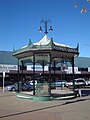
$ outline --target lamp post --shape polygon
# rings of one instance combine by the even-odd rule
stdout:
[[[48,34],[48,31],[52,32],[53,30],[51,23],[52,22],[48,19],[42,19],[40,22],[40,27],[38,31],[41,32],[45,32],[43,33]]]

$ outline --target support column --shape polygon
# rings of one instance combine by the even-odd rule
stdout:
[[[43,81],[44,79],[44,60],[42,61],[43,73]]]
[[[18,86],[17,84],[18,88],[17,86],[17,91],[19,94],[19,57],[18,59],[18,82],[17,80]]]
[[[73,93],[75,91],[75,87],[74,74],[74,57],[72,57],[72,68],[73,80]]]
[[[33,95],[35,95],[35,54],[33,54]]]
[[[22,69],[21,76],[21,80],[22,84],[21,87],[22,87],[21,90],[23,87],[23,67],[24,69],[23,59],[21,62],[21,71]]]
[[[48,56],[50,56],[50,60],[49,67],[49,94],[51,97],[51,54]]]
[[[55,71],[56,63],[54,60],[54,83],[55,81],[55,77],[56,69]]]
[[[62,57],[61,64],[61,81],[63,80],[63,59]],[[63,88],[62,81],[61,84],[61,91]]]

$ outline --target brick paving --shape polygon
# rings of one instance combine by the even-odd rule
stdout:
[[[7,92],[4,93],[0,92],[0,120],[90,120],[90,96],[80,97],[70,100],[51,101],[33,101],[24,99],[20,99],[16,97],[15,93]]]

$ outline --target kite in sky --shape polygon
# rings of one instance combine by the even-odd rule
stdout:
[[[80,13],[82,14],[88,11],[90,11],[90,0],[73,0],[74,7],[80,9]]]

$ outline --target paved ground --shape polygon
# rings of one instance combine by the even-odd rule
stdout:
[[[90,120],[90,96],[80,97],[70,100],[52,101],[46,101],[38,102],[29,100],[21,99],[20,99],[15,96],[15,93],[6,92],[4,93],[0,92],[0,120]]]

